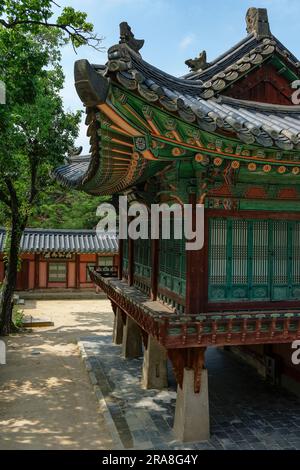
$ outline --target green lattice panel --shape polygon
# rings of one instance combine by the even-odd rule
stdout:
[[[210,224],[209,253],[209,297],[211,301],[277,300],[300,299],[300,221],[222,219],[211,219]]]

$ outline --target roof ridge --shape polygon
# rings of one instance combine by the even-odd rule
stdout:
[[[268,103],[246,100],[242,100],[235,98],[223,95],[219,95],[215,102],[229,104],[234,106],[237,105],[243,107],[258,108],[256,109],[268,111],[273,110],[279,112],[300,113],[300,105],[284,105]]]
[[[245,37],[229,49],[223,53],[219,55],[211,62],[210,61],[209,67],[202,71],[193,72],[189,72],[189,73],[182,76],[183,80],[184,79],[192,80],[192,77],[199,76],[200,80],[201,79],[201,75],[207,73],[211,69],[221,62],[227,57],[252,40],[256,42],[261,42],[256,39],[256,38],[253,32]]]
[[[97,234],[97,230],[95,229],[52,229],[40,228],[26,227],[24,231],[25,233],[32,232],[40,233],[44,232],[49,233],[67,233],[74,234],[78,233],[78,234],[82,233],[86,233],[93,234],[93,233]],[[0,232],[5,233],[8,231],[4,227],[0,227]],[[115,232],[109,231],[103,231],[103,233],[112,234]]]

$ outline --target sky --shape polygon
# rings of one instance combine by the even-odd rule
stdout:
[[[84,109],[77,95],[74,85],[73,73],[74,61],[81,59],[88,59],[91,63],[105,64],[107,59],[107,49],[119,41],[119,22],[127,21],[137,39],[145,39],[145,44],[141,52],[144,60],[161,69],[175,76],[181,76],[189,71],[184,60],[197,57],[202,50],[206,50],[208,63],[227,50],[246,36],[246,27],[245,18],[246,12],[249,7],[267,8],[272,33],[292,52],[300,58],[299,26],[300,10],[300,0],[292,0],[165,0],[57,0],[60,6],[71,6],[88,14],[88,20],[93,23],[95,32],[104,39],[101,45],[105,48],[104,52],[99,52],[89,47],[82,47],[75,54],[71,46],[66,46],[63,51],[63,65],[65,76],[65,86],[63,93],[65,108],[69,110]],[[86,135],[86,127],[82,121],[79,138],[75,144],[84,146],[84,153],[88,153],[89,145]]]

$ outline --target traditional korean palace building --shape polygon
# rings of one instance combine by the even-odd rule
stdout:
[[[299,366],[293,366],[291,343],[300,338],[300,108],[294,82],[300,79],[300,61],[271,33],[266,9],[250,8],[246,18],[248,36],[216,59],[208,63],[205,52],[187,62],[191,72],[180,78],[169,75],[146,62],[140,54],[144,41],[136,39],[127,23],[122,23],[120,43],[110,48],[106,65],[94,65],[83,59],[75,63],[75,83],[77,91],[86,108],[86,122],[91,144],[91,157],[77,160],[56,170],[56,177],[62,184],[96,195],[127,195],[133,201],[141,201],[149,207],[153,203],[191,203],[195,213],[197,204],[205,204],[205,240],[203,250],[185,251],[185,240],[120,240],[120,264],[117,278],[99,268],[90,274],[94,282],[106,292],[112,303],[115,318],[114,341],[123,344],[124,357],[139,357],[144,342],[143,386],[156,388],[166,386],[166,357],[171,360],[178,384],[174,429],[178,437],[186,441],[206,439],[209,434],[209,412],[207,372],[205,368],[205,351],[208,346],[239,348],[264,374],[294,387],[300,378]]]
[[[21,267],[18,275],[17,290],[49,289],[53,288],[66,289],[85,289],[94,287],[87,267],[100,266],[104,269],[111,269],[118,264],[118,240],[114,234],[99,235],[93,230],[60,230],[26,229],[21,241]],[[3,280],[4,276],[5,241],[6,233],[4,229],[0,229],[0,284]]]

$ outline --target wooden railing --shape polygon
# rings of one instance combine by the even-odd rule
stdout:
[[[159,302],[149,302],[149,297],[134,287],[130,287],[122,281],[111,279],[106,279],[96,271],[90,274],[95,283],[107,294],[111,301],[132,318],[148,333],[157,338],[166,348],[171,348],[235,345],[283,343],[289,343],[300,339],[300,310],[290,310],[258,311],[222,312],[193,315],[169,312],[159,306]]]

